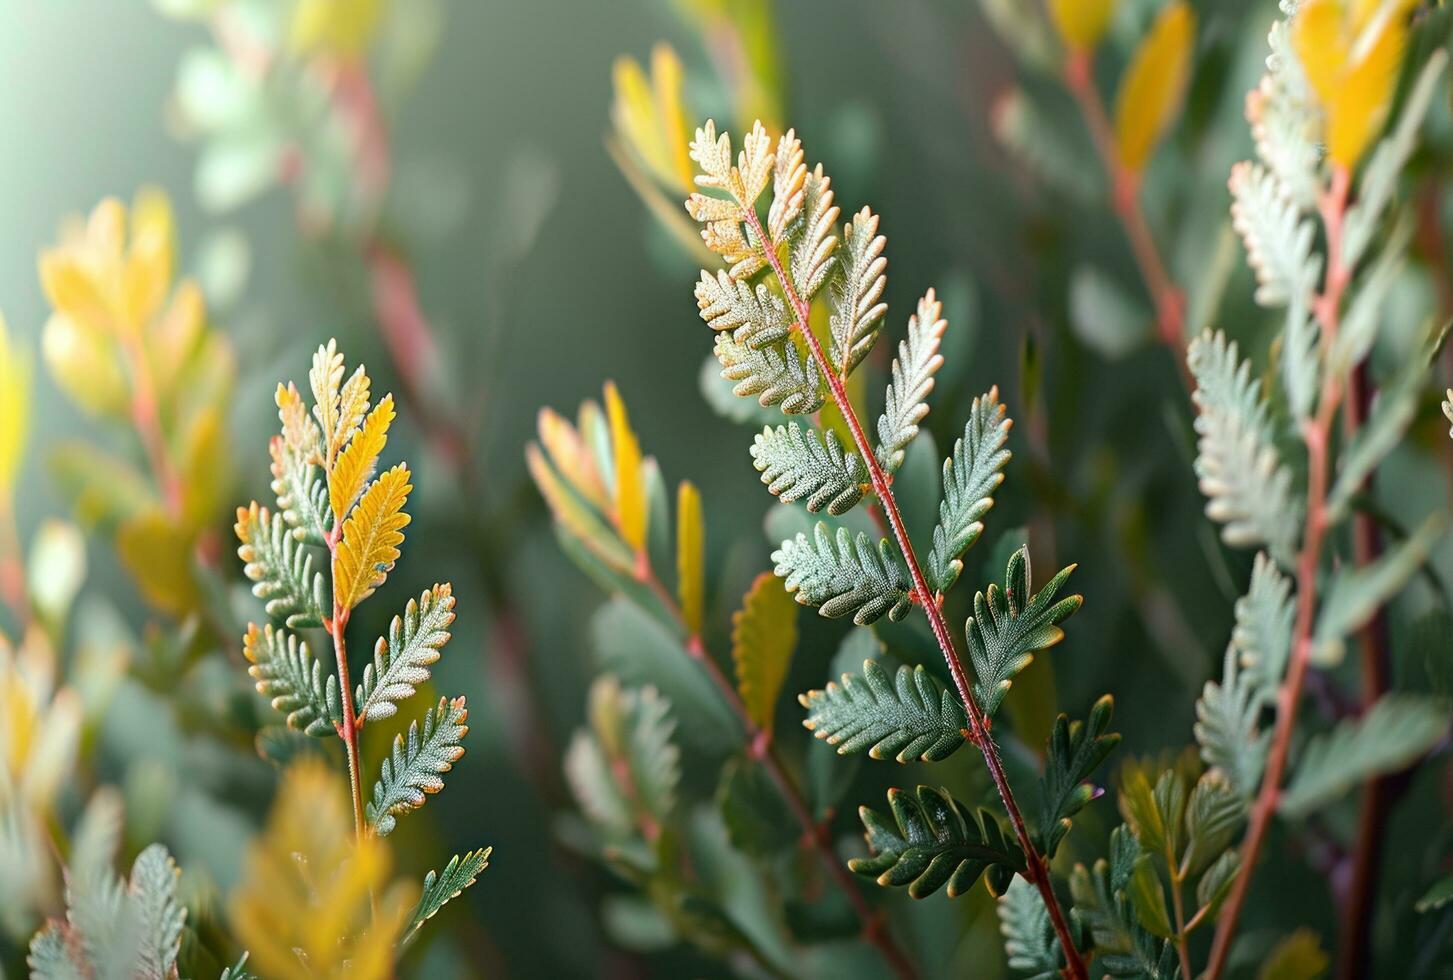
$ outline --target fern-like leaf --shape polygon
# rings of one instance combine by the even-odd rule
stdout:
[[[973,401],[963,436],[955,442],[953,452],[943,465],[944,496],[939,509],[939,521],[934,530],[932,547],[925,566],[929,584],[938,592],[945,592],[957,581],[962,569],[961,555],[977,540],[984,527],[980,520],[993,505],[992,493],[1004,480],[1002,470],[1012,455],[1004,447],[1011,424],[996,387]]]
[[[721,377],[733,383],[733,393],[738,397],[755,397],[764,408],[779,405],[785,414],[810,414],[821,408],[825,401],[821,376],[814,360],[787,340],[775,346],[751,347],[749,327],[743,327],[731,334],[718,333],[713,351],[722,367]]]
[[[244,653],[250,664],[248,671],[255,681],[258,692],[269,699],[274,709],[284,713],[289,726],[308,735],[319,737],[336,733],[336,726],[342,724],[342,709],[336,676],[311,655],[307,643],[267,623],[261,630],[250,624],[244,639]]]
[[[139,854],[132,867],[127,897],[134,911],[139,944],[132,976],[141,980],[167,980],[174,976],[187,909],[177,900],[176,890],[179,870],[165,847],[159,844],[151,844]]]
[[[565,755],[564,770],[573,794],[587,817],[608,838],[616,841],[633,837],[641,825],[659,825],[672,813],[681,776],[679,747],[672,741],[675,729],[670,702],[651,687],[625,691],[616,677],[608,675],[596,679],[589,693],[590,730],[577,731]]]
[[[974,616],[965,623],[968,648],[976,673],[976,696],[987,717],[994,715],[1011,685],[1012,678],[1032,661],[1034,654],[1057,644],[1064,638],[1059,624],[1080,608],[1083,596],[1072,595],[1056,602],[1055,597],[1076,566],[1072,565],[1061,570],[1036,594],[1031,592],[1032,576],[1027,547],[1022,547],[1011,556],[1006,571],[1005,586],[1002,592],[994,583],[974,597]]]
[[[282,429],[269,443],[272,477],[271,488],[277,497],[278,509],[298,541],[322,547],[332,523],[327,487],[318,464],[321,460],[320,436],[316,423],[310,418],[296,385],[278,385],[275,397]]]
[[[923,898],[946,886],[950,898],[964,894],[987,870],[991,893],[1002,894],[1017,871],[1025,870],[1024,855],[1003,831],[994,816],[985,809],[970,815],[946,791],[920,785],[914,793],[894,788],[888,791],[892,822],[867,807],[859,807],[872,857],[851,859],[849,866],[855,873],[873,878],[882,886],[906,886],[912,898]]]
[[[738,279],[751,277],[767,263],[762,243],[747,234],[744,224],[747,208],[753,207],[773,175],[774,158],[769,137],[759,121],[744,138],[742,149],[734,165],[729,135],[716,133],[714,121],[708,120],[697,132],[689,153],[702,171],[694,178],[698,186],[726,191],[730,200],[693,192],[687,203],[687,210],[695,220],[703,223],[702,238],[707,247],[732,264],[728,274]]]
[[[702,320],[715,332],[730,331],[737,335],[740,342],[754,349],[780,342],[787,337],[795,323],[795,318],[781,298],[771,292],[765,284],[755,284],[734,280],[724,271],[719,270],[715,275],[703,270],[695,290],[695,295]]]
[[[450,584],[446,583],[423,592],[418,600],[410,599],[402,617],[396,615],[391,622],[387,638],[380,637],[375,646],[373,662],[365,667],[361,683],[356,690],[357,715],[360,721],[385,719],[397,713],[397,704],[416,694],[416,686],[429,679],[429,667],[439,659],[441,648],[452,638],[448,628],[455,619],[455,601]]]
[[[1032,980],[1054,980],[1062,974],[1063,954],[1047,909],[1038,891],[1024,879],[1012,880],[998,899],[997,908],[1009,968],[1025,973]]]
[[[395,414],[392,396],[387,394],[371,411],[356,433],[339,454],[328,480],[331,511],[335,522],[341,522],[375,472],[379,456],[386,444],[388,431]]]
[[[887,474],[895,473],[903,463],[907,447],[918,434],[920,424],[929,411],[927,399],[934,386],[934,376],[944,360],[938,349],[948,322],[942,318],[942,306],[931,288],[920,300],[916,312],[909,320],[906,338],[900,342],[897,355],[891,366],[892,381],[887,388],[884,408],[877,425],[879,444],[876,451],[877,459]]]
[[[843,448],[835,432],[828,430],[823,438],[812,428],[803,429],[795,421],[786,426],[766,427],[756,437],[751,452],[755,466],[770,491],[788,503],[806,498],[805,506],[811,513],[825,508],[833,515],[845,514],[862,498],[868,479],[867,469],[858,453]]]
[[[323,625],[327,602],[323,575],[313,568],[313,557],[291,532],[281,514],[273,514],[255,502],[248,508],[238,508],[235,530],[240,543],[238,554],[244,564],[244,574],[254,582],[253,594],[264,600],[267,615],[293,629],[319,627]]]
[[[1070,828],[1072,818],[1100,794],[1101,790],[1087,782],[1119,743],[1122,736],[1107,731],[1113,714],[1113,699],[1107,694],[1096,702],[1085,722],[1070,722],[1065,713],[1058,716],[1049,739],[1045,771],[1041,781],[1043,805],[1040,827],[1044,854],[1051,859]]]
[[[1256,302],[1267,307],[1282,307],[1293,301],[1309,299],[1320,274],[1321,260],[1312,253],[1316,232],[1312,222],[1305,218],[1277,177],[1261,165],[1242,162],[1233,167],[1229,183],[1233,201],[1231,209],[1233,225],[1244,241],[1249,262],[1257,278]]]
[[[404,930],[398,946],[402,949],[409,944],[425,922],[436,914],[450,901],[472,885],[487,867],[492,848],[481,848],[459,855],[454,855],[441,872],[429,871],[424,880],[421,895]]]
[[[411,520],[403,509],[412,488],[408,468],[403,464],[398,464],[383,474],[369,486],[343,525],[342,538],[337,550],[333,569],[335,601],[345,610],[355,607],[381,585],[399,556],[399,546],[403,540],[402,530]]]
[[[835,204],[831,182],[820,165],[806,175],[803,185],[802,216],[796,227],[789,230],[789,271],[795,290],[804,301],[811,301],[827,280],[834,267],[832,260],[838,241],[833,233],[841,210]]]
[[[1233,643],[1226,651],[1221,682],[1208,681],[1196,706],[1197,720],[1193,728],[1204,762],[1222,773],[1230,785],[1246,800],[1257,792],[1265,760],[1268,734],[1259,730],[1259,716],[1264,702],[1261,694],[1248,675],[1239,670],[1237,650]]]
[[[1265,701],[1271,701],[1281,682],[1290,653],[1295,613],[1291,580],[1280,572],[1264,551],[1256,556],[1247,594],[1235,603],[1235,625],[1232,641],[1238,651],[1240,665],[1246,672],[1248,681]]]
[[[940,686],[922,666],[900,666],[893,676],[874,660],[865,660],[862,675],[842,674],[841,685],[829,682],[826,688],[799,695],[799,701],[809,714],[802,724],[845,755],[867,750],[872,759],[894,758],[901,763],[942,761],[966,742],[967,718],[955,695]]]
[[[1199,437],[1196,469],[1201,489],[1207,498],[1206,515],[1223,526],[1222,537],[1230,546],[1265,545],[1273,558],[1286,567],[1293,560],[1301,511],[1293,497],[1291,472],[1282,464],[1273,444],[1267,407],[1262,399],[1260,382],[1252,378],[1249,363],[1238,359],[1236,345],[1220,333],[1206,333],[1190,345],[1187,362],[1197,381],[1193,398],[1199,411],[1194,425]]]
[[[892,621],[901,621],[907,614],[911,605],[909,580],[887,540],[880,540],[875,548],[866,533],[860,532],[855,540],[846,528],[837,529],[836,544],[826,524],[817,523],[812,541],[803,532],[784,542],[772,556],[776,574],[784,579],[787,590],[795,593],[799,604],[819,606],[821,615],[832,618],[852,615],[856,625],[867,625],[887,614]]]
[[[833,311],[829,319],[831,337],[830,360],[839,375],[845,379],[871,349],[879,334],[887,306],[882,300],[886,285],[885,238],[878,233],[879,218],[865,206],[845,228],[841,277],[832,287]]]
[[[379,780],[375,783],[371,801],[366,808],[367,819],[381,837],[395,829],[397,816],[423,806],[427,794],[436,793],[444,787],[442,777],[465,752],[461,743],[468,730],[466,723],[468,714],[463,697],[453,699],[441,698],[438,705],[426,712],[421,729],[418,721],[411,723],[406,738],[402,735],[396,736],[390,757],[382,763]]]

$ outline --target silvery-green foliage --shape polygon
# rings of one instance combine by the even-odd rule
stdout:
[[[255,682],[257,691],[269,700],[273,708],[285,715],[288,726],[309,735],[320,737],[336,734],[336,727],[342,724],[342,708],[336,676],[311,654],[308,643],[292,633],[265,623],[262,629],[250,628],[244,638],[243,652],[250,664],[248,671]]]
[[[956,695],[940,686],[923,667],[900,666],[893,675],[875,660],[866,660],[861,675],[842,674],[841,685],[830,681],[825,689],[809,691],[798,698],[808,713],[804,724],[815,736],[835,746],[840,755],[866,751],[875,759],[892,758],[901,763],[912,761],[935,762],[947,758],[964,744],[968,721]]]
[[[1269,733],[1261,730],[1259,718],[1265,703],[1264,694],[1239,667],[1237,648],[1232,644],[1227,649],[1223,663],[1223,673],[1220,681],[1207,681],[1196,707],[1195,737],[1200,747],[1201,756],[1208,766],[1220,771],[1230,785],[1245,799],[1250,799],[1257,791],[1265,763]]]
[[[395,829],[397,815],[422,807],[426,794],[438,792],[443,786],[442,775],[448,772],[463,753],[462,741],[468,730],[466,723],[468,715],[463,698],[440,698],[439,703],[425,713],[422,728],[417,720],[411,723],[406,736],[395,736],[391,754],[380,766],[380,775],[374,787],[371,801],[365,808],[367,820],[381,837]]]
[[[836,433],[828,429],[822,437],[812,428],[804,429],[794,420],[786,426],[765,427],[756,437],[750,453],[765,485],[785,502],[792,502],[806,498],[805,505],[808,511],[817,512],[825,507],[830,514],[840,515],[850,510],[863,496],[868,479],[866,467],[855,451],[844,449]]]
[[[366,666],[355,696],[356,713],[359,718],[380,719],[394,716],[398,703],[416,694],[416,686],[430,679],[429,667],[439,659],[441,647],[452,637],[447,628],[453,623],[455,602],[451,586],[445,584],[435,586],[421,594],[418,600],[410,599],[402,617],[395,616],[390,625],[388,636],[377,639],[372,663]]]
[[[1283,677],[1291,646],[1295,613],[1291,582],[1262,551],[1255,557],[1248,593],[1236,602],[1232,646],[1236,650],[1240,668],[1246,672],[1247,681],[1265,703],[1270,703]]]
[[[847,528],[838,528],[835,537],[826,524],[818,522],[810,540],[804,532],[784,542],[772,555],[776,573],[785,580],[785,586],[802,604],[818,606],[821,615],[833,618],[851,615],[857,625],[868,625],[886,614],[894,621],[903,620],[911,605],[909,576],[887,540],[874,543],[862,531],[854,538]]]
[[[869,352],[876,341],[887,307],[881,299],[886,287],[886,258],[882,255],[887,240],[877,233],[879,218],[864,206],[844,229],[844,254],[840,269],[840,275],[832,290],[833,310],[829,320],[832,342],[828,356],[841,377],[846,377]]]
[[[902,465],[907,447],[917,435],[920,424],[928,412],[927,397],[933,390],[935,374],[944,361],[938,349],[948,322],[941,317],[942,305],[931,288],[919,302],[916,313],[910,317],[905,339],[900,342],[897,355],[891,365],[891,381],[886,391],[884,408],[877,425],[879,444],[875,452],[885,473],[894,474]]]
[[[960,557],[977,539],[984,528],[980,520],[993,505],[992,493],[1004,480],[1003,469],[1012,455],[1004,447],[1012,423],[1007,416],[1005,406],[999,402],[997,389],[991,389],[987,394],[974,398],[962,437],[956,440],[952,454],[943,464],[943,499],[939,509],[939,521],[933,532],[933,544],[926,562],[926,574],[931,586],[938,592],[945,592],[955,584],[962,569]]]

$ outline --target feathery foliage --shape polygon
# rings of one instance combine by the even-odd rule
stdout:
[[[886,539],[873,544],[866,533],[859,533],[855,539],[847,528],[838,528],[835,540],[825,523],[817,523],[811,540],[804,532],[784,542],[772,556],[776,573],[801,604],[818,606],[821,615],[834,618],[851,615],[858,626],[869,625],[885,615],[895,621],[905,619],[911,604],[908,577]]]
[[[866,751],[875,759],[892,758],[901,763],[912,761],[938,762],[952,755],[966,741],[967,719],[953,692],[942,689],[923,667],[900,666],[893,676],[875,660],[865,660],[862,675],[842,674],[841,685],[830,681],[825,689],[799,694],[799,700],[808,713],[803,724],[819,738],[835,746],[840,755]]]
[[[414,695],[417,686],[428,680],[430,666],[439,660],[441,648],[452,638],[447,628],[453,623],[455,602],[451,585],[436,585],[420,595],[419,600],[409,599],[402,617],[396,615],[391,622],[387,638],[381,637],[376,642],[372,664],[366,666],[356,693],[357,716],[363,720],[379,720],[396,715],[398,703]]]
[[[942,317],[942,305],[931,288],[919,302],[917,310],[909,319],[906,338],[901,342],[891,368],[891,381],[886,390],[884,408],[877,425],[879,443],[876,452],[879,463],[886,473],[893,474],[901,467],[906,455],[906,448],[918,434],[920,424],[929,412],[927,400],[934,387],[934,376],[944,361],[938,349],[948,322]]]
[[[300,544],[286,525],[282,514],[274,513],[254,502],[249,508],[238,508],[235,530],[240,543],[237,554],[244,564],[244,574],[254,582],[253,594],[265,601],[265,611],[270,617],[292,629],[314,628],[322,626],[328,605],[323,575],[314,569],[314,557]]]
[[[426,794],[435,793],[443,788],[442,777],[463,754],[462,741],[468,730],[464,697],[454,699],[441,698],[438,704],[426,713],[421,727],[418,721],[411,722],[407,734],[395,737],[390,756],[381,763],[380,776],[373,789],[372,800],[366,807],[367,819],[381,837],[395,829],[397,816],[423,806]]]
[[[343,721],[341,704],[336,676],[325,672],[323,664],[312,656],[307,644],[294,635],[266,624],[260,630],[251,624],[244,637],[243,652],[250,664],[248,671],[255,681],[258,692],[270,700],[273,708],[285,714],[288,726],[312,736],[334,735]]]
[[[1114,708],[1113,698],[1106,694],[1093,704],[1087,720],[1070,722],[1066,714],[1057,717],[1048,741],[1045,768],[1041,783],[1042,809],[1040,832],[1043,853],[1051,859],[1071,827],[1073,818],[1100,794],[1100,790],[1087,782],[1120,742],[1120,734],[1107,732]]]
[[[795,420],[786,426],[766,427],[756,437],[751,452],[755,464],[769,490],[788,503],[806,498],[805,506],[810,513],[826,508],[829,514],[840,515],[847,512],[863,497],[868,479],[867,470],[861,458],[854,452],[843,448],[836,433],[830,430],[821,437],[812,429],[804,431]]]
[[[1011,423],[995,388],[974,400],[962,437],[956,440],[952,456],[943,463],[943,500],[939,509],[939,521],[933,531],[933,545],[926,562],[926,573],[930,584],[940,593],[948,591],[956,582],[962,569],[961,556],[977,539],[984,529],[980,520],[993,505],[992,493],[1004,481],[1003,470],[1011,455],[1004,447]]]
[[[407,946],[425,922],[434,916],[450,901],[457,897],[475,882],[488,865],[491,848],[484,848],[452,856],[442,871],[429,871],[424,878],[421,895],[403,931],[400,946]]]

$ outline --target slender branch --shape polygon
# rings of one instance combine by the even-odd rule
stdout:
[[[686,640],[686,652],[706,674],[743,727],[749,756],[763,767],[787,803],[803,833],[803,842],[817,851],[834,882],[845,894],[861,924],[863,938],[878,948],[898,977],[914,977],[915,970],[884,924],[881,915],[870,906],[836,852],[823,826],[813,819],[801,790],[787,771],[770,733],[755,723],[735,687],[726,676],[699,634],[691,633]],[[644,558],[637,566],[637,577],[655,596],[664,609],[686,630],[685,620],[679,605]]]
[[[1010,785],[988,725],[972,695],[971,688],[940,607],[923,574],[909,538],[889,482],[864,431],[844,387],[810,327],[809,307],[797,292],[778,255],[775,242],[767,234],[753,208],[744,208],[747,220],[796,316],[796,329],[801,333],[852,435],[855,447],[867,466],[871,482],[898,547],[909,569],[915,602],[923,608],[950,671],[970,725],[965,735],[979,746],[1026,859],[1025,877],[1039,890],[1066,958],[1066,973],[1075,980],[1083,980],[1087,976],[1085,964],[1075,944],[1049,876],[1047,862],[1034,845]]]
[[[1310,660],[1316,603],[1317,576],[1327,524],[1326,500],[1329,445],[1336,413],[1343,394],[1343,379],[1329,372],[1324,379],[1316,416],[1304,423],[1302,435],[1308,452],[1307,510],[1297,577],[1297,606],[1288,672],[1278,692],[1276,724],[1261,787],[1252,808],[1249,828],[1241,853],[1240,869],[1221,913],[1205,974],[1206,980],[1218,980],[1224,969],[1255,866],[1279,800],[1281,782],[1286,768],[1301,695]],[[1341,258],[1342,228],[1351,178],[1345,167],[1335,166],[1329,191],[1318,202],[1326,232],[1328,262],[1323,291],[1313,306],[1321,326],[1324,349],[1330,347],[1338,334],[1342,296],[1351,275]]]
[[[1188,390],[1195,387],[1184,358],[1185,297],[1168,274],[1139,200],[1140,176],[1124,165],[1102,100],[1093,82],[1091,55],[1087,52],[1077,51],[1068,54],[1064,74],[1066,86],[1079,106],[1111,185],[1112,206],[1124,230],[1146,287],[1155,306],[1157,337],[1171,351]]]
[[[1194,980],[1189,949],[1189,932],[1186,924],[1184,902],[1182,887],[1183,882],[1182,871],[1176,860],[1169,836],[1167,835],[1165,853],[1171,886],[1172,901],[1176,928],[1176,943],[1184,980]]]
[[[340,522],[328,535],[326,540],[330,555],[330,573],[334,593],[332,615],[325,625],[333,643],[341,692],[343,721],[337,732],[345,745],[349,771],[350,787],[356,836],[361,840],[365,833],[365,825],[362,796],[359,733],[363,720],[355,717],[353,698],[344,634],[350,611],[342,606],[337,592],[336,560],[338,543],[341,538],[342,526]]]

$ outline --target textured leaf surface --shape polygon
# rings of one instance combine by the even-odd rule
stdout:
[[[886,287],[886,258],[882,255],[887,240],[878,233],[879,217],[865,207],[856,214],[844,230],[844,254],[841,258],[841,277],[832,287],[833,311],[829,319],[831,339],[829,359],[839,375],[845,379],[872,348],[880,331],[888,306],[881,300]]]
[[[976,676],[975,693],[986,716],[992,717],[1010,688],[1013,676],[1029,664],[1034,654],[1060,643],[1064,634],[1058,625],[1081,607],[1084,598],[1074,594],[1056,602],[1055,597],[1075,567],[1070,566],[1060,571],[1037,593],[1031,593],[1032,578],[1027,546],[1015,552],[1008,563],[1003,591],[994,583],[974,597],[974,616],[965,623],[968,647]]]
[[[772,574],[763,572],[756,578],[744,597],[742,607],[732,617],[732,657],[735,667],[738,690],[748,715],[757,727],[770,733],[773,728],[776,703],[797,643],[797,607]]]
[[[406,946],[413,938],[424,923],[435,915],[450,901],[472,885],[487,867],[492,848],[485,847],[452,857],[441,872],[429,871],[424,880],[421,895],[403,931],[399,946]]]
[[[1047,748],[1047,758],[1041,783],[1043,807],[1040,825],[1045,855],[1052,857],[1071,827],[1072,818],[1099,795],[1099,790],[1087,782],[1119,743],[1120,734],[1107,732],[1113,713],[1113,699],[1107,694],[1096,702],[1085,722],[1070,722],[1066,714],[1059,715],[1052,729]]]
[[[855,451],[844,449],[834,431],[828,430],[823,437],[810,427],[804,430],[795,420],[786,426],[767,427],[756,436],[751,452],[755,466],[771,492],[789,503],[806,498],[805,506],[809,512],[817,512],[825,507],[830,514],[841,515],[851,509],[862,497],[869,477],[862,459]]]
[[[887,540],[880,540],[875,548],[866,533],[860,532],[855,540],[846,528],[839,528],[834,539],[825,523],[818,523],[811,541],[804,532],[785,542],[772,555],[777,575],[784,578],[786,588],[801,604],[818,606],[822,615],[833,618],[851,615],[857,625],[868,625],[886,614],[895,622],[906,616],[911,604],[908,577]]]
[[[1221,682],[1208,681],[1196,706],[1195,738],[1200,746],[1201,756],[1208,765],[1221,772],[1241,796],[1248,799],[1257,792],[1266,757],[1268,734],[1259,729],[1259,719],[1265,696],[1254,684],[1250,676],[1239,669],[1237,649],[1234,644],[1227,648]]]
[[[449,629],[455,618],[455,601],[450,584],[446,583],[423,592],[418,600],[410,599],[403,614],[393,618],[386,638],[380,637],[375,646],[373,662],[365,667],[361,682],[356,692],[357,717],[360,721],[385,719],[396,714],[398,703],[416,694],[416,686],[427,681],[430,675],[429,667],[439,659],[441,648],[452,638]]]
[[[925,571],[930,585],[938,592],[945,592],[957,581],[962,569],[961,556],[977,539],[984,529],[980,520],[993,505],[992,493],[1004,480],[1003,469],[1012,455],[1004,447],[1012,421],[1007,418],[1006,408],[999,400],[997,387],[973,401],[963,436],[956,440],[952,454],[943,467],[943,499],[939,509],[939,521],[933,532],[933,544],[925,565]]]
[[[909,319],[906,338],[900,342],[897,354],[891,366],[892,379],[886,391],[885,406],[877,427],[879,443],[875,454],[886,473],[895,473],[902,465],[907,447],[918,434],[920,424],[929,411],[927,399],[934,386],[934,376],[943,363],[939,348],[948,322],[942,318],[942,305],[931,288],[919,302],[916,313]]]
[[[342,712],[336,676],[310,653],[307,643],[267,623],[261,630],[250,624],[244,639],[243,652],[250,664],[248,671],[255,681],[258,692],[269,699],[273,708],[285,714],[289,726],[308,735],[319,737],[337,733],[334,726],[342,724]]]
[[[423,806],[427,794],[436,793],[444,787],[442,777],[464,753],[462,741],[468,730],[466,723],[468,715],[463,696],[452,700],[444,698],[424,716],[422,727],[418,721],[411,722],[407,735],[396,735],[390,757],[384,760],[370,802],[366,807],[366,817],[380,837],[394,830],[397,816]]]
[[[154,843],[143,850],[133,863],[128,890],[128,898],[134,910],[139,942],[133,976],[142,980],[168,980],[174,975],[187,912],[177,899],[177,883],[180,873],[166,847]]]
[[[967,720],[955,694],[941,687],[923,667],[900,666],[893,676],[874,660],[865,660],[862,675],[843,674],[841,682],[799,696],[799,700],[809,713],[803,724],[819,738],[835,746],[841,755],[865,751],[875,759],[892,758],[901,763],[912,761],[930,762],[945,759],[965,743]]]
[[[1015,878],[998,898],[997,909],[1008,966],[1027,975],[1034,980],[1053,980],[1061,974],[1063,955],[1047,909],[1036,888],[1024,879]]]
[[[915,793],[890,788],[888,796],[892,822],[865,806],[859,812],[873,857],[852,859],[848,865],[855,873],[874,878],[881,886],[907,886],[910,896],[921,899],[946,886],[949,897],[962,895],[988,870],[991,891],[1001,895],[1016,871],[1024,870],[1024,856],[1017,846],[1005,835],[993,815],[984,809],[970,815],[945,791],[919,785]]]
[[[343,521],[352,505],[374,474],[380,454],[385,446],[390,425],[395,416],[392,395],[386,395],[370,412],[361,427],[341,452],[328,478],[330,504],[335,523]]]
[[[267,615],[294,629],[322,626],[327,604],[323,574],[314,570],[313,557],[295,538],[280,514],[273,514],[254,502],[251,507],[238,509],[235,530],[240,543],[238,554],[244,564],[244,573],[254,583],[253,594],[264,600]]]
[[[344,523],[333,569],[335,600],[342,609],[349,610],[369,596],[383,582],[399,556],[399,546],[403,540],[402,529],[411,521],[403,508],[412,489],[409,472],[405,464],[398,464],[376,479],[362,495],[357,506]]]

